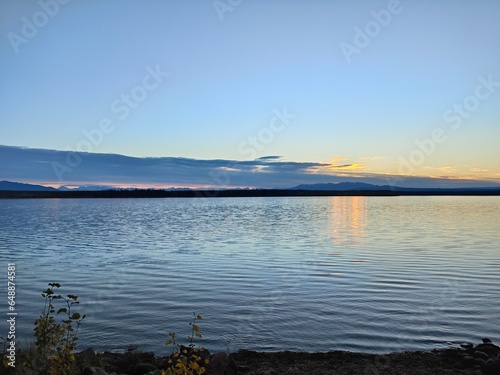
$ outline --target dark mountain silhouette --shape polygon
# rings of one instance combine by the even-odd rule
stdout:
[[[80,198],[100,197],[104,198],[121,197],[139,198],[144,197],[252,197],[279,196],[357,196],[387,196],[410,195],[500,195],[500,187],[442,188],[408,188],[385,185],[376,185],[358,182],[329,183],[300,185],[287,189],[237,189],[197,190],[186,188],[157,189],[117,188],[106,189],[107,186],[83,186],[71,190],[64,186],[59,189],[38,185],[4,181],[0,181],[0,198],[34,198],[67,197]]]
[[[38,185],[22,183],[6,181],[0,181],[0,190],[9,191],[56,191],[56,189],[49,187]]]
[[[333,191],[356,191],[361,190],[365,191],[376,190],[393,190],[389,185],[383,186],[370,184],[366,183],[358,182],[343,182],[341,183],[330,183],[308,184],[302,184],[288,189],[291,190],[310,190]]]
[[[291,190],[325,191],[387,191],[412,193],[429,193],[436,192],[436,193],[448,191],[453,192],[496,192],[500,191],[500,186],[493,187],[481,187],[459,188],[420,188],[402,187],[386,185],[376,185],[358,182],[343,182],[341,183],[331,183],[309,184],[302,184],[288,189]]]

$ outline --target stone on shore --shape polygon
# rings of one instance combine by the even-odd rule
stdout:
[[[493,358],[489,360],[481,367],[482,372],[486,375],[499,375],[500,373],[500,359],[496,358]]]
[[[465,343],[460,344],[460,348],[461,347],[465,349],[471,349],[475,346],[473,344],[469,342],[465,342]]]
[[[108,375],[108,373],[103,369],[99,367],[89,366],[91,367],[86,367],[83,372],[83,375]]]

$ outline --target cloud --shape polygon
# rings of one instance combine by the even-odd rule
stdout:
[[[365,169],[365,165],[358,163],[345,163],[348,159],[344,157],[333,157],[326,163],[311,168],[311,172],[316,173],[325,173],[343,171],[348,171],[361,170]]]
[[[326,163],[285,161],[279,156],[266,156],[250,161],[245,161],[218,159],[207,160],[177,157],[146,157],[142,158],[113,154],[82,153],[8,146],[0,146],[0,180],[36,183],[54,186],[65,185],[81,185],[146,186],[166,187],[175,186],[214,188],[237,187],[285,188],[303,184],[354,181],[383,185],[396,181],[398,186],[417,187],[429,187],[492,186],[492,181],[488,182],[462,179],[438,178],[428,178],[409,176],[395,176],[365,172],[360,164],[343,162],[342,158],[333,159]]]
[[[423,166],[422,168],[430,171],[434,171],[440,173],[456,173],[457,171],[458,170],[454,167],[448,166],[437,167],[433,166]]]
[[[282,159],[282,156],[264,156],[257,159],[258,160],[277,160]]]
[[[491,171],[489,169],[473,168],[471,169],[470,170],[470,171],[475,172],[487,172]]]

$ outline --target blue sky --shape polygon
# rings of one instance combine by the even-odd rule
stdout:
[[[84,176],[85,152],[122,154],[133,157],[177,157],[197,160],[207,168],[195,172],[207,175],[235,167],[235,161],[246,162],[271,155],[286,163],[303,163],[301,182],[345,179],[396,176],[411,182],[412,176],[460,181],[481,180],[487,184],[500,183],[500,22],[500,2],[496,1],[285,1],[271,0],[171,1],[5,0],[0,3],[0,145],[79,152],[84,160],[61,180],[55,172],[37,178],[29,166],[16,166],[26,171],[18,180],[51,184],[94,182],[120,184],[119,180],[96,180],[89,168]],[[233,178],[240,186],[271,185],[269,166],[260,166],[244,179]],[[8,179],[14,162],[1,153],[0,179]],[[171,181],[167,183],[196,185],[193,179]],[[214,159],[227,161],[225,166],[202,163]],[[125,169],[122,183],[130,182]],[[145,179],[141,183],[162,183]]]

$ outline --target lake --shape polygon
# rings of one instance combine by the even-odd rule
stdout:
[[[45,303],[39,293],[51,282],[61,282],[61,294],[77,294],[81,302],[78,310],[87,316],[80,329],[79,348],[121,350],[132,344],[159,354],[168,352],[164,345],[170,331],[176,331],[182,340],[188,333],[193,310],[204,316],[199,328],[204,336],[200,343],[211,350],[234,351],[241,348],[263,351],[291,350],[306,351],[346,350],[375,353],[440,348],[468,340],[475,342],[486,336],[500,343],[500,197],[277,197],[272,198],[160,199],[54,199],[0,200],[0,254],[4,283],[7,279],[7,262],[15,262],[17,270],[17,335],[21,343],[32,338],[33,322]],[[0,307],[7,313],[7,294],[5,288]],[[3,319],[0,336],[6,336],[7,322]]]

